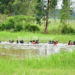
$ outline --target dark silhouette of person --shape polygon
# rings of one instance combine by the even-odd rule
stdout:
[[[48,44],[52,44],[52,41],[49,41]]]
[[[32,44],[36,44],[35,39],[34,41],[33,39]]]
[[[69,39],[68,45],[72,45],[71,39],[70,41]]]
[[[75,41],[74,40],[73,45],[75,45]]]
[[[56,41],[55,40],[54,45],[57,45],[58,43],[58,41]]]
[[[32,40],[29,42],[32,43]]]
[[[22,40],[20,40],[20,43],[23,44],[25,42]]]
[[[39,40],[36,40],[36,44],[39,44]]]
[[[17,39],[16,43],[18,44],[19,42]]]
[[[13,40],[9,40],[9,43],[13,43],[14,41]]]
[[[54,44],[56,42],[54,40],[50,43]]]

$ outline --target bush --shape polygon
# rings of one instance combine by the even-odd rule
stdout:
[[[65,33],[63,34],[70,33],[74,33],[74,29],[73,29],[69,26],[68,25],[64,25],[61,30],[61,33]]]
[[[0,30],[4,30],[5,28],[5,24],[0,23]]]
[[[21,31],[23,28],[22,23],[19,22],[15,24],[15,28],[14,31]]]
[[[11,18],[7,19],[7,21],[5,23],[5,29],[7,30],[14,29],[14,19],[12,18]]]
[[[33,31],[31,32],[39,31],[40,30],[38,26],[37,25],[33,25],[27,24],[25,27],[25,31]]]
[[[34,17],[31,17],[31,16],[23,16],[22,14],[21,16],[11,16],[11,17],[8,17],[8,19],[6,20],[6,22],[5,22],[5,28],[3,29],[10,30],[10,31],[13,30],[13,31],[21,31],[22,29],[25,29],[26,26],[27,26],[28,23],[33,23],[33,22],[36,22],[34,21],[35,19]],[[35,31],[39,29],[35,26],[28,27],[26,28],[27,31],[27,28],[28,28],[28,31]],[[33,28],[32,27],[33,27]],[[30,29],[30,30],[29,30]]]

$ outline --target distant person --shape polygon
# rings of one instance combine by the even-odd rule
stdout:
[[[29,42],[32,43],[32,40]]]
[[[33,39],[32,44],[36,44],[35,39],[34,41]]]
[[[56,44],[58,44],[58,41],[56,41]]]
[[[22,40],[20,40],[20,43],[23,44],[25,42]]]
[[[55,40],[54,45],[57,45],[58,43],[58,41],[56,41]]]
[[[32,40],[30,40],[29,44],[32,44]]]
[[[50,43],[54,44],[56,42],[54,40]]]
[[[13,41],[11,40],[9,40],[9,43],[13,43]]]
[[[69,39],[68,45],[72,45],[71,39],[70,41]]]
[[[39,44],[39,40],[36,40],[36,44]]]
[[[14,40],[12,40],[12,43],[14,43]]]
[[[19,42],[17,39],[16,43],[18,44]]]
[[[75,45],[75,41],[74,40],[73,45]]]
[[[52,41],[49,41],[48,44],[52,44]]]

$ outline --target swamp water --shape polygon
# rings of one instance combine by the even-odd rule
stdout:
[[[59,44],[55,46],[51,44],[44,43],[36,44],[36,45],[24,43],[25,44],[20,44],[12,43],[12,44],[6,42],[0,43],[0,57],[9,58],[10,57],[23,58],[28,57],[26,56],[30,57],[34,56],[32,57],[41,56],[48,56],[52,54],[61,52],[62,51],[67,51],[72,52],[72,50],[75,50],[75,46],[73,45],[69,46],[66,44],[59,43]]]

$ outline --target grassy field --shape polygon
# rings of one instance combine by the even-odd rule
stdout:
[[[41,57],[39,58],[40,57],[34,58],[27,58],[23,60],[16,60],[6,59],[0,58],[0,75],[75,75],[75,51],[71,52],[73,53],[66,52],[62,52],[59,54],[52,55],[47,57]]]
[[[44,33],[45,23],[46,22],[41,22],[43,23],[39,26],[40,30],[40,31],[35,33],[31,32],[19,31],[21,32],[12,32],[12,30],[8,31],[0,31],[0,41],[4,41],[13,40],[18,40],[16,39],[21,40],[24,39],[22,40],[27,41],[39,39],[41,43],[42,42],[48,42],[50,40],[58,40],[60,42],[68,42],[70,40],[74,41],[75,39],[75,33],[71,34],[61,34],[61,29],[62,27],[59,19],[56,19],[56,21],[53,19],[49,19],[48,32],[48,34],[44,34],[43,31]],[[71,26],[75,31],[75,20],[71,20],[67,22],[69,22],[69,25],[67,26]]]
[[[38,32],[39,33],[35,32],[37,33],[27,32],[23,32],[25,31],[19,32],[10,32],[4,31],[0,31],[0,41],[5,41],[14,40],[18,40],[16,39],[21,40],[23,39],[25,41],[35,40],[39,39],[41,43],[42,42],[48,42],[50,40],[58,40],[60,42],[68,42],[70,40],[74,41],[75,39],[75,35],[73,34],[48,34],[50,33],[46,34],[42,33]]]

